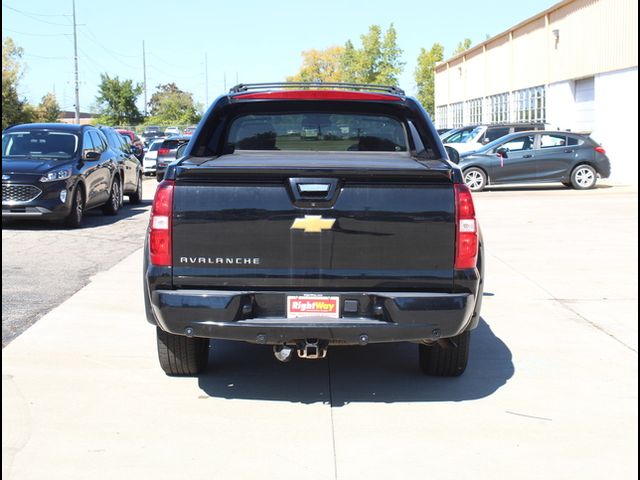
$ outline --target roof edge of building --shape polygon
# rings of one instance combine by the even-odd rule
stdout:
[[[576,1],[577,0],[562,0],[543,11],[522,21],[514,26],[509,28],[470,48],[436,64],[435,69],[436,71],[450,63],[455,61],[470,53],[480,49],[484,46],[500,38],[508,35],[512,32],[561,8]]]

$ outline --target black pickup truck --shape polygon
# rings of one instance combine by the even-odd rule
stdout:
[[[159,360],[168,375],[195,375],[207,367],[209,339],[225,339],[272,345],[277,359],[287,361],[295,351],[302,358],[324,358],[329,346],[393,342],[418,343],[420,366],[425,374],[456,377],[466,369],[471,331],[478,325],[483,289],[483,246],[471,195],[457,166],[451,162],[426,112],[417,101],[395,87],[346,84],[254,84],[237,86],[212,104],[179,160],[170,164],[155,194],[144,253],[144,294],[147,320],[156,326]]]

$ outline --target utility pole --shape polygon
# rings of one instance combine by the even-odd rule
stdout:
[[[227,92],[226,75],[226,71],[223,75],[223,78],[224,90],[222,90],[226,93]]]
[[[208,67],[207,58],[207,54],[205,51],[205,108],[208,108],[209,103],[208,102]]]
[[[146,71],[146,62],[145,43],[143,39],[142,43],[143,63],[143,77],[144,99],[144,107],[143,107],[145,118],[147,115],[147,92]]]
[[[79,90],[78,61],[77,44],[76,18],[75,5],[75,0],[72,1],[73,8],[73,25],[74,47],[74,53],[75,75],[75,123],[79,124],[80,122]]]

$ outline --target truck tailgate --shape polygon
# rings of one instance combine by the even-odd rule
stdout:
[[[446,170],[431,169],[405,155],[347,155],[343,158],[329,158],[304,154],[302,159],[291,154],[235,154],[198,165],[179,167],[174,196],[172,284],[177,288],[266,289],[327,291],[336,290],[386,290],[449,291],[452,285],[455,241],[454,189]]]

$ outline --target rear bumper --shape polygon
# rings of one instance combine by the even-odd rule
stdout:
[[[431,340],[453,337],[470,325],[475,305],[475,295],[467,293],[460,294],[401,292],[331,292],[330,296],[339,296],[341,318],[312,317],[306,318],[286,318],[285,308],[287,295],[301,295],[296,292],[216,291],[208,290],[154,290],[147,305],[160,328],[173,334],[209,338],[244,341],[265,344],[280,344],[308,338],[314,338],[340,344],[352,344]],[[357,301],[357,311],[346,312],[345,300],[350,300],[351,308]]]

